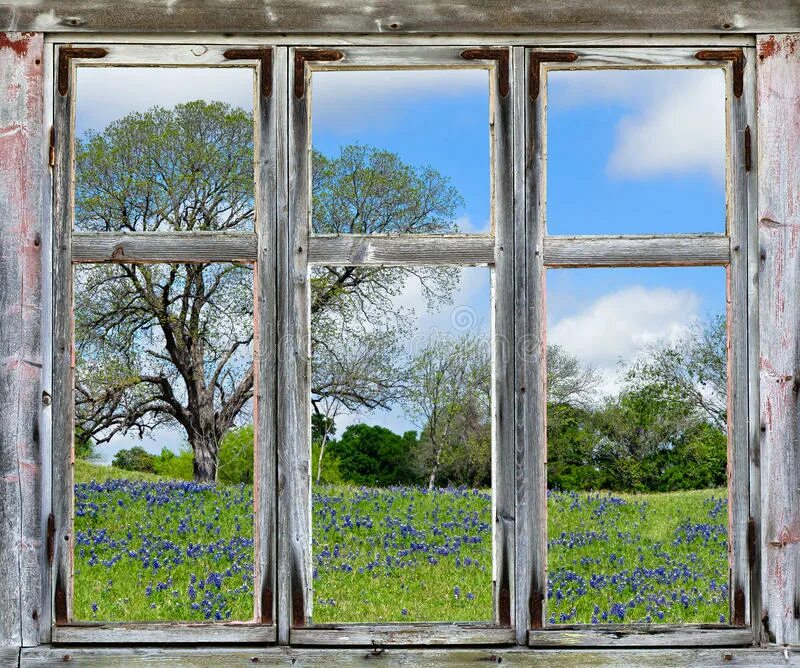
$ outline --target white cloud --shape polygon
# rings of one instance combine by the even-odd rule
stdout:
[[[607,164],[608,174],[622,178],[646,178],[654,176],[706,172],[719,182],[725,179],[725,100],[724,77],[720,69],[703,68],[688,70],[605,70],[559,71],[550,74],[548,92],[550,106],[556,110],[602,104],[613,104],[625,107],[629,110],[616,127],[616,140]]]
[[[692,323],[696,321],[701,303],[700,297],[691,290],[675,290],[667,288],[647,288],[639,286],[631,286],[600,297],[576,313],[562,317],[548,328],[548,342],[560,345],[583,363],[592,365],[603,375],[603,393],[611,394],[618,390],[620,365],[628,365],[647,347],[660,341],[675,342],[685,334]]]
[[[488,119],[489,96],[488,71],[480,69],[441,69],[437,70],[391,70],[327,71],[315,72],[312,76],[312,93],[313,125],[330,132],[341,132],[366,131],[372,129],[387,129],[390,125],[401,123],[404,113],[435,100],[483,92],[485,96],[485,107]]]
[[[677,86],[666,91],[660,99],[655,99],[638,113],[623,118],[618,126],[616,144],[608,163],[609,173],[616,176],[638,178],[661,174],[679,174],[698,171],[708,172],[718,181],[725,181],[725,119],[723,79],[719,76],[709,76],[713,71],[704,71],[702,76],[687,78]]]
[[[76,123],[79,134],[88,129],[102,130],[109,123],[135,111],[144,111],[156,105],[168,108],[177,104],[199,99],[210,101],[222,101],[249,111],[253,109],[254,83],[254,68],[236,67],[213,68],[208,67],[161,68],[147,67],[82,67],[78,69],[76,90],[77,94]]]

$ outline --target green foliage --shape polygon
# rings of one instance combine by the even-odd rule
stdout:
[[[74,452],[76,459],[80,459],[89,461],[97,457],[97,453],[95,451],[95,445],[93,440],[89,434],[79,427],[77,427],[75,431],[74,442]]]
[[[339,469],[340,463],[331,448],[332,441],[328,442],[326,446],[320,463],[320,454],[322,447],[322,441],[315,438],[312,442],[311,458],[312,472],[312,479],[315,483],[330,484],[340,484],[344,482],[343,477]]]
[[[232,429],[225,435],[220,446],[218,472],[218,482],[225,484],[253,484],[254,458],[254,433],[253,424]]]
[[[410,431],[400,436],[383,427],[362,424],[348,426],[340,440],[333,442],[328,446],[339,462],[338,469],[343,481],[362,485],[385,486],[392,485],[413,484],[418,480],[413,468],[411,454],[417,443],[416,432]]]
[[[167,448],[163,448],[159,456],[154,460],[154,468],[156,473],[168,479],[177,480],[192,480],[194,476],[193,467],[193,455],[191,449],[185,447],[177,454]]]
[[[153,473],[155,470],[154,464],[155,456],[147,452],[141,446],[134,446],[133,448],[121,450],[114,455],[112,466],[125,470]]]

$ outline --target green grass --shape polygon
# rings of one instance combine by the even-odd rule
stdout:
[[[154,475],[128,472],[78,461],[76,467],[75,619],[102,621],[163,621],[250,620],[253,612],[253,527],[252,488],[243,486],[202,487],[182,482],[170,483]],[[312,511],[313,622],[492,621],[493,615],[491,503],[486,491],[403,488],[381,489],[316,486]],[[675,623],[728,621],[726,490],[702,490],[676,493],[635,495],[619,494],[551,493],[548,500],[549,580],[547,618],[550,623]]]

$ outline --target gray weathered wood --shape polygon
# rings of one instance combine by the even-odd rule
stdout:
[[[520,91],[512,90],[504,98],[500,93],[499,69],[495,66],[491,72],[490,124],[491,130],[491,218],[495,235],[493,286],[493,391],[492,497],[494,519],[493,530],[493,555],[495,623],[508,627],[514,626],[516,604],[514,599],[516,575],[515,540],[516,531],[514,387],[515,360],[514,339],[514,153],[515,147],[514,102]],[[514,64],[508,62],[510,83]],[[514,640],[514,632],[509,627],[508,637]]]
[[[113,262],[135,262],[139,263],[232,261],[253,262],[258,258],[258,236],[254,233],[179,232],[170,233],[160,232],[117,233],[112,232],[74,232],[72,236],[72,262],[92,263]]]
[[[6,666],[10,668],[13,667],[18,666],[20,651],[18,647],[4,647],[0,646],[0,665]]]
[[[58,667],[77,665],[93,668],[108,665],[158,667],[166,665],[202,667],[270,665],[332,668],[336,666],[373,665],[405,667],[412,666],[479,666],[486,665],[531,666],[544,665],[554,668],[573,668],[577,666],[663,668],[667,666],[690,666],[723,668],[733,666],[789,668],[800,665],[800,655],[794,650],[779,648],[765,650],[750,648],[716,649],[603,649],[599,650],[577,649],[544,649],[540,650],[511,648],[461,649],[351,648],[285,648],[281,647],[229,649],[221,648],[62,648],[42,647],[21,650],[21,666]]]
[[[638,626],[625,624],[615,628],[598,629],[593,627],[575,628],[556,627],[549,629],[529,632],[528,643],[531,647],[649,647],[655,646],[686,647],[724,647],[749,646],[753,644],[753,634],[749,628],[734,629],[715,626],[662,625]]]
[[[72,525],[74,498],[73,490],[74,376],[72,301],[73,269],[70,256],[73,219],[72,156],[72,120],[73,88],[64,96],[57,94],[54,101],[55,157],[53,172],[52,293],[52,401],[51,410],[52,440],[50,445],[52,464],[52,515],[54,528],[50,580],[52,624],[65,623],[71,618],[73,585],[72,578]]]
[[[729,33],[660,34],[588,33],[492,34],[472,33],[468,35],[438,33],[434,36],[422,34],[399,34],[386,32],[373,34],[271,34],[267,40],[263,35],[204,32],[118,33],[88,32],[58,32],[45,35],[45,43],[110,44],[155,44],[203,46],[223,45],[227,46],[264,46],[266,41],[273,46],[323,46],[327,47],[350,46],[429,46],[433,43],[443,46],[451,45],[460,46],[467,42],[473,45],[490,46],[511,46],[535,44],[540,47],[557,46],[628,46],[667,47],[692,46],[700,48],[742,46],[754,46],[756,40],[753,34]]]
[[[512,128],[513,145],[512,160],[513,217],[514,223],[514,278],[512,284],[512,306],[514,314],[513,331],[513,348],[514,368],[512,376],[514,401],[512,406],[514,426],[512,439],[514,456],[515,521],[515,556],[514,615],[515,639],[518,646],[527,643],[527,632],[530,625],[530,576],[531,568],[530,535],[531,523],[526,513],[527,490],[519,485],[519,481],[524,474],[516,470],[524,462],[523,443],[521,439],[524,435],[522,405],[522,396],[518,389],[524,377],[525,357],[517,358],[521,351],[521,345],[525,331],[523,327],[524,306],[527,299],[526,288],[527,247],[525,243],[527,224],[525,169],[527,150],[526,145],[527,129],[525,124],[527,101],[527,79],[526,48],[514,47],[511,54]]]
[[[258,237],[258,255],[255,271],[254,413],[255,417],[254,443],[255,547],[256,562],[255,577],[255,621],[266,624],[275,624],[276,563],[276,516],[277,410],[277,275],[276,271],[277,223],[277,173],[275,155],[278,138],[278,113],[284,101],[264,95],[264,86],[259,82],[254,82],[257,103],[254,108],[257,112],[254,136],[256,212],[255,226]],[[267,72],[259,65],[258,78],[270,77],[268,90],[275,91],[274,68]],[[222,250],[221,238],[217,237],[214,245],[217,250]],[[270,629],[271,640],[275,639],[275,626]]]
[[[763,521],[760,536],[762,555],[762,621],[771,642],[800,644],[800,358],[800,328],[797,321],[800,316],[800,264],[798,187],[800,173],[800,35],[770,35],[759,38],[757,70],[759,135],[758,150],[760,274],[759,317],[760,345],[760,438],[762,507]]]
[[[264,7],[245,0],[199,0],[189,3],[171,3],[160,0],[139,0],[123,3],[74,0],[67,4],[53,0],[34,3],[22,3],[5,0],[0,7],[0,30],[143,32],[209,31],[255,33],[431,33],[514,32],[518,33],[565,32],[657,32],[711,33],[787,31],[800,31],[800,10],[794,0],[742,0],[736,3],[720,0],[698,3],[693,0],[675,0],[666,11],[653,11],[651,5],[633,0],[623,0],[610,4],[596,0],[552,0],[511,4],[463,0],[459,3],[377,0],[368,4],[355,0],[321,4],[308,0],[289,0]]]
[[[509,627],[501,628],[478,624],[414,624],[408,625],[394,624],[374,625],[319,625],[309,629],[293,629],[290,635],[291,643],[299,645],[322,645],[338,647],[353,646],[363,646],[367,647],[396,645],[409,646],[446,645],[483,645],[502,644],[511,645],[515,641],[513,629]]]
[[[604,267],[689,266],[727,265],[730,260],[730,240],[724,235],[686,235],[643,236],[586,236],[568,237],[552,236],[544,238],[544,265],[551,268]]]
[[[38,643],[41,600],[40,448],[38,424],[41,407],[41,285],[42,185],[45,167],[42,162],[43,80],[43,38],[41,34],[0,33],[0,76],[4,100],[0,108],[0,209],[4,218],[0,223],[0,367],[0,558],[0,646]]]
[[[748,243],[751,224],[748,185],[750,176],[747,172],[745,142],[748,121],[747,98],[743,95],[736,97],[733,66],[729,60],[725,65],[728,146],[727,165],[727,226],[731,247],[731,261],[727,269],[728,339],[728,490],[730,587],[731,595],[728,621],[738,626],[750,624],[751,575],[748,536],[751,515],[750,502],[750,440],[749,417],[750,400],[748,342]],[[751,48],[744,56],[751,61],[755,54]]]
[[[133,643],[163,644],[172,643],[197,644],[208,643],[263,643],[274,642],[276,638],[275,626],[264,626],[248,624],[183,623],[165,624],[160,623],[134,624],[94,624],[59,626],[53,628],[52,637],[53,643],[70,644],[126,645]]]
[[[546,358],[543,242],[545,231],[544,145],[545,95],[539,95],[533,102],[527,90],[530,62],[527,52],[524,56],[524,84],[517,84],[525,102],[524,154],[520,151],[514,164],[519,178],[524,177],[523,201],[517,203],[516,238],[516,270],[515,309],[517,320],[515,347],[517,372],[516,389],[517,402],[516,467],[517,515],[518,520],[517,545],[518,562],[525,571],[518,579],[518,606],[524,606],[526,613],[520,613],[520,621],[526,620],[529,628],[542,628],[546,613],[547,529],[546,485]]]
[[[309,217],[309,138],[307,130],[308,95],[299,100],[290,92],[294,90],[294,49],[280,49],[276,67],[279,84],[275,93],[290,97],[287,113],[279,119],[278,128],[281,137],[288,136],[288,141],[278,141],[279,199],[278,273],[279,277],[279,373],[282,389],[279,406],[278,495],[278,580],[279,593],[278,643],[289,643],[289,628],[308,625],[311,613],[310,441],[310,409],[309,405],[310,371],[308,251]]]
[[[390,265],[426,264],[431,265],[451,264],[456,265],[470,265],[493,264],[495,257],[495,238],[490,235],[405,235],[401,236],[365,235],[314,235],[309,240],[309,262],[315,264],[356,266],[373,264]]]

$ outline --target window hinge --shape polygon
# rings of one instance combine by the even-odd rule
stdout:
[[[55,519],[53,513],[50,513],[47,520],[47,546],[46,544],[48,563],[53,564],[54,554],[55,526]]]
[[[51,125],[49,135],[49,151],[48,164],[52,169],[55,165],[55,129]]]
[[[749,125],[746,125],[744,133],[744,157],[745,169],[748,173],[751,169],[752,163],[752,154],[751,131]]]

